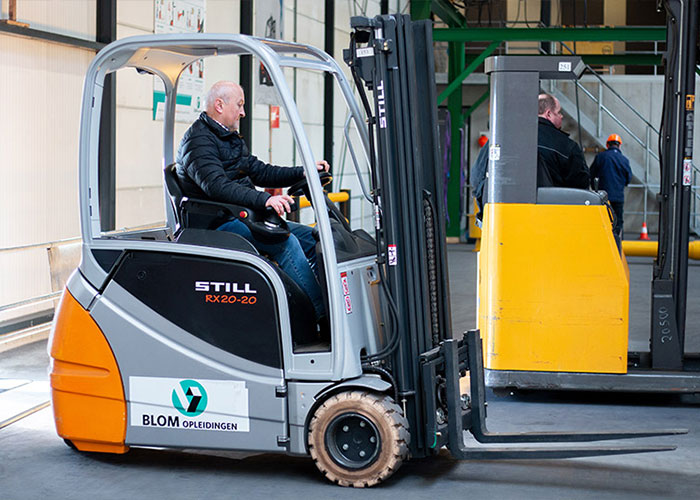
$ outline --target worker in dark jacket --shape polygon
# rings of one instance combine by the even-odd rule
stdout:
[[[590,181],[590,175],[581,149],[578,144],[569,138],[568,134],[560,130],[563,117],[559,101],[553,96],[546,94],[539,94],[538,102],[538,186],[547,186],[589,189]]]
[[[620,150],[622,141],[619,135],[615,134],[611,134],[606,141],[607,149],[596,156],[590,170],[592,180],[598,178],[599,182],[597,188],[607,192],[610,203],[616,215],[616,222],[613,232],[620,237],[623,224],[624,190],[631,180],[631,171],[628,159],[624,156]]]
[[[240,119],[244,117],[245,96],[242,88],[234,82],[220,81],[213,85],[206,97],[206,109],[184,134],[179,147],[176,160],[176,172],[185,195],[195,198],[202,198],[245,206],[254,209],[264,209],[270,206],[281,216],[290,211],[293,200],[289,195],[274,195],[255,189],[255,186],[275,188],[288,186],[304,178],[304,167],[283,167],[267,164],[251,155],[246,144],[238,132]],[[311,298],[318,320],[325,316],[325,309],[318,280],[313,270],[316,262],[315,243],[311,228],[305,225],[288,222],[291,234],[285,242],[276,244],[263,243],[254,238],[247,226],[237,219],[232,219],[220,226],[218,230],[233,232],[244,237],[259,250],[270,255],[278,264]],[[317,170],[328,170],[329,166],[325,161],[318,161]]]

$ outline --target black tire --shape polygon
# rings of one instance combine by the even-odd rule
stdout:
[[[319,470],[330,480],[342,486],[361,487],[370,487],[388,478],[408,459],[410,438],[407,421],[398,405],[387,395],[358,391],[348,391],[333,396],[323,403],[315,412],[309,426],[308,439],[310,453]]]
[[[79,451],[78,449],[72,441],[68,439],[63,439],[65,444],[70,448],[75,451]]]

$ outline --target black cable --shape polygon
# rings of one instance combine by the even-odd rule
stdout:
[[[363,372],[370,373],[374,373],[379,375],[383,378],[388,379],[387,382],[391,384],[394,394],[394,399],[397,403],[399,401],[399,397],[397,384],[392,374],[387,370],[383,368],[377,366],[362,364]]]
[[[665,127],[666,125],[665,120],[667,104],[666,94],[664,95],[659,132],[658,144],[660,177],[662,187],[667,188],[667,183],[663,182],[665,169],[664,162],[666,148],[664,146]],[[659,246],[655,268],[653,272],[653,278],[657,277],[657,270],[664,270],[668,246],[668,238],[659,238]],[[676,60],[677,43],[671,43],[669,47],[667,42],[667,51],[668,57],[664,57],[665,81],[665,85],[670,85],[668,75],[672,68],[670,68],[670,62]],[[672,32],[667,38],[667,40],[678,40],[678,29],[677,22],[670,23]],[[665,216],[668,209],[664,199],[660,199],[659,216],[659,233],[661,233],[662,222],[661,217],[661,209],[665,207],[664,214]],[[663,2],[667,12],[667,16],[672,15],[667,2]],[[678,60],[676,64],[682,64]]]
[[[524,8],[524,17],[525,23],[527,28],[530,28],[528,20],[527,11],[527,0],[523,0]]]

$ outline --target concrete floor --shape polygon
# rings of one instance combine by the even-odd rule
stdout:
[[[636,443],[607,442],[611,444],[673,444],[679,447],[673,452],[563,460],[509,461],[456,461],[444,450],[437,458],[409,461],[386,483],[369,491],[339,488],[326,482],[309,459],[272,455],[253,455],[237,453],[135,449],[122,456],[77,453],[69,448],[56,436],[50,408],[45,408],[0,429],[0,499],[12,500],[46,498],[69,499],[178,498],[201,499],[341,498],[414,499],[425,498],[535,498],[540,499],[697,498],[700,486],[700,403],[697,397],[537,392],[499,397],[489,393],[489,426],[492,431],[579,430],[620,430],[662,428],[689,428],[689,435],[639,439]],[[449,251],[454,332],[464,331],[474,325],[474,278],[476,258],[469,245],[451,245]],[[47,358],[44,341],[0,354],[0,402],[17,389],[3,389],[2,383],[15,379],[39,382],[46,380]],[[632,337],[643,344],[642,335],[648,335],[650,259],[632,259],[630,267],[632,283],[631,318]],[[691,265],[689,298],[693,303],[700,287],[700,267]],[[700,325],[700,311],[694,302],[689,308],[688,325]]]

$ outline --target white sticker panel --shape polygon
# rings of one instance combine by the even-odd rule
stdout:
[[[249,432],[249,406],[248,391],[244,381],[230,381],[199,379],[187,379],[131,376],[129,380],[130,399],[129,403],[130,425],[142,427],[152,427],[185,430],[203,430],[223,432]]]
[[[365,57],[369,57],[374,55],[374,52],[373,47],[367,47],[363,48],[357,48],[356,51],[356,55],[358,58]]]
[[[397,264],[397,247],[395,244],[392,244],[388,245],[388,265],[391,266],[396,266]]]
[[[683,173],[682,186],[690,186],[692,183],[692,159],[683,159]]]
[[[489,148],[489,160],[493,161],[497,161],[500,160],[500,154],[501,150],[500,145],[494,144],[496,145],[491,145]]]
[[[561,72],[567,72],[571,71],[572,66],[571,62],[563,62],[563,61],[558,63],[558,71]]]

